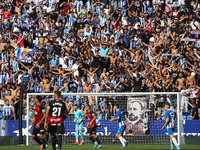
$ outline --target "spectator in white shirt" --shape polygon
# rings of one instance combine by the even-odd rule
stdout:
[[[190,24],[191,27],[193,31],[197,30],[199,25],[199,21],[198,23],[195,18],[193,18],[191,23]]]
[[[78,76],[78,70],[79,64],[78,66],[78,61],[77,59],[75,63],[72,67],[72,70],[77,70],[73,73],[74,77]]]

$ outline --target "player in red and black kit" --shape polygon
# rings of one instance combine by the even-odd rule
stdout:
[[[33,132],[32,133],[32,137],[37,143],[41,145],[40,150],[46,150],[46,143],[44,137],[45,130],[44,129],[45,110],[45,107],[40,103],[42,99],[42,97],[40,96],[36,96],[35,100],[36,106],[34,110],[35,118],[35,120],[31,123],[34,124]],[[38,132],[40,136],[40,140],[37,136]]]
[[[96,117],[95,113],[90,110],[90,106],[86,106],[86,116],[87,116],[89,121],[86,125],[86,128],[89,124],[89,127],[87,133],[87,137],[95,144],[94,147],[95,148],[98,144],[98,148],[102,148],[101,144],[100,146],[100,141],[96,134],[97,125],[95,121]],[[91,136],[92,135],[94,136]]]
[[[51,135],[52,140],[52,144],[53,150],[56,150],[56,142],[58,140],[58,150],[61,150],[62,144],[62,136],[65,132],[64,123],[64,121],[66,117],[66,106],[64,102],[62,101],[61,100],[61,92],[59,91],[55,91],[54,94],[54,100],[51,101],[47,107],[47,109],[45,117],[45,129],[49,131]],[[57,140],[56,139],[56,133],[58,137],[57,136]],[[47,125],[47,121],[48,119],[48,123]]]

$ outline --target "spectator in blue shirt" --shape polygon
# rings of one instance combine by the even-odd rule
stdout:
[[[5,26],[6,27],[4,23],[3,24],[1,18],[0,21],[0,29],[4,28],[5,30]]]
[[[88,28],[87,27],[86,32],[85,31],[83,36],[85,37],[88,36],[89,39],[91,36],[90,28]]]
[[[105,47],[107,46],[103,44],[102,47],[99,48],[101,55],[106,56],[109,50],[110,49]]]
[[[24,80],[25,83],[30,83],[32,79],[31,78],[31,74],[29,74],[27,68],[24,73],[23,75],[22,73],[22,76]]]
[[[54,55],[53,55],[51,60],[49,61],[50,67],[50,68],[54,68],[55,69],[56,68],[58,64],[58,60],[56,60]]]

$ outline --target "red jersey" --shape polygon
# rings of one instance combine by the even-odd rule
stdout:
[[[68,13],[70,9],[70,7],[69,6],[66,6],[62,7],[62,9],[61,16],[65,16],[69,14]]]
[[[18,37],[18,41],[20,41],[22,39],[22,40],[20,43],[20,47],[24,47],[24,39],[21,38],[24,38],[22,37]]]
[[[87,118],[88,116],[89,123],[93,120],[95,116],[95,113],[90,110],[88,112]],[[89,124],[89,128],[94,128],[92,127],[96,126],[96,124],[95,119],[90,126],[90,124]]]
[[[48,124],[56,124],[63,123],[64,121],[64,115],[66,112],[66,106],[64,102],[60,100],[53,100],[49,102],[49,106],[47,107],[49,110],[49,117]]]
[[[13,14],[9,11],[5,11],[2,13],[5,17],[5,19],[9,19],[11,15],[12,17]]]
[[[40,105],[36,105],[35,110],[34,108],[35,120],[34,124],[38,124],[42,119],[44,114],[45,114],[45,107],[43,105],[39,104]],[[41,122],[44,123],[44,122],[45,121]]]

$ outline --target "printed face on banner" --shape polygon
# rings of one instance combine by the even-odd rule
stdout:
[[[144,124],[144,120],[146,120],[145,115],[145,111],[147,106],[147,102],[146,98],[128,98],[127,103],[128,120],[127,121],[128,126],[127,131],[129,134],[129,130],[132,130],[132,132],[134,135],[137,134],[145,134],[146,129],[147,130],[145,125]]]

